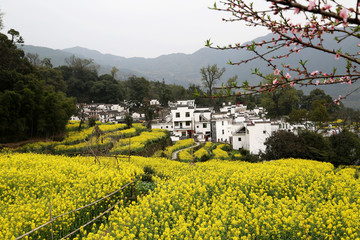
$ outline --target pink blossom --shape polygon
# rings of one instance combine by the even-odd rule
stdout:
[[[339,13],[339,16],[343,19],[344,23],[347,23],[348,16],[347,11],[345,8],[342,8]]]
[[[292,78],[290,77],[292,76],[288,73],[284,76],[288,79]]]
[[[298,8],[294,8],[294,14],[299,14],[300,13],[300,9]]]
[[[333,7],[329,4],[327,2],[324,6],[325,11],[326,10],[330,10],[331,7]]]
[[[314,9],[316,5],[315,0],[310,0],[309,2],[308,9],[309,11],[313,9],[313,7]]]
[[[335,54],[335,59],[338,60],[340,58],[340,54],[338,53]]]
[[[311,74],[311,76],[314,76],[318,74],[319,72],[317,69],[315,72],[314,70]]]
[[[316,85],[319,85],[320,83],[318,79],[316,82]]]
[[[279,75],[280,74],[280,70],[279,69],[275,69],[274,71],[274,75]]]
[[[276,77],[273,81],[273,83],[274,85],[278,83],[279,83]]]
[[[295,87],[295,82],[291,82],[290,85],[291,87]]]

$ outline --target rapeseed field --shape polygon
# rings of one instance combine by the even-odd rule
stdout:
[[[144,172],[144,167],[152,168],[156,173],[153,178],[157,187],[147,195],[143,195],[130,204],[118,204],[114,211],[110,212],[106,221],[104,219],[89,229],[82,230],[74,239],[350,239],[360,239],[360,184],[358,170],[354,168],[334,168],[332,164],[300,159],[287,159],[258,163],[249,163],[237,161],[215,160],[193,164],[177,162],[164,158],[149,158],[137,156],[113,158],[98,157],[99,163],[94,161],[94,157],[72,157],[27,153],[0,153],[0,239],[13,239],[49,221],[49,203],[51,203],[52,216],[57,216],[90,203],[125,185]],[[81,212],[67,215],[57,220],[53,227],[54,239],[59,239],[83,223],[90,220],[100,212],[105,210],[114,203],[108,201]],[[28,239],[49,239],[50,225],[30,235]]]

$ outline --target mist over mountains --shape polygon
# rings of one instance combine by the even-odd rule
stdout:
[[[191,54],[176,53],[160,56],[156,58],[143,58],[139,57],[127,58],[110,54],[104,54],[98,51],[80,47],[76,47],[59,50],[28,45],[20,47],[27,53],[37,53],[40,59],[46,58],[50,58],[54,67],[66,64],[64,59],[74,55],[79,58],[92,59],[100,66],[99,71],[100,74],[110,73],[111,68],[115,66],[119,71],[116,76],[120,80],[124,80],[133,75],[146,78],[151,81],[161,81],[164,79],[165,83],[182,85],[186,87],[190,84],[194,84],[201,85],[201,79],[200,68],[215,64],[219,67],[225,67],[226,71],[222,77],[222,82],[226,82],[231,77],[237,74],[239,82],[248,81],[261,81],[258,77],[252,74],[251,69],[258,68],[265,74],[272,72],[263,61],[257,60],[237,66],[226,64],[230,61],[235,62],[253,57],[253,53],[245,50],[218,50],[207,48],[202,48]],[[324,72],[332,72],[334,67],[338,69],[338,73],[345,69],[346,61],[335,60],[333,55],[309,49],[305,49],[298,54],[293,54],[277,64],[280,69],[280,63],[289,64],[293,66],[299,66],[299,60],[308,60],[308,65],[309,71],[320,70]],[[346,84],[340,84],[322,87],[327,93],[336,98],[340,95],[344,96],[360,83],[356,83],[351,86]],[[349,107],[360,108],[360,93],[356,92],[343,102]],[[348,39],[341,43],[342,52],[355,52],[354,48],[357,48],[357,40],[353,39]],[[332,40],[333,36],[329,39],[325,39],[325,43],[328,49],[332,49],[336,50],[340,47]],[[273,35],[269,34],[260,38],[254,39],[255,42],[272,39]],[[312,90],[312,86],[305,88],[301,88],[306,94]],[[286,53],[288,49],[281,49],[276,55],[282,54]]]

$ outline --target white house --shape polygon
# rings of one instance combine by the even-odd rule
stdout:
[[[150,100],[150,105],[152,106],[156,106],[160,105],[160,103],[157,99],[154,99]]]
[[[264,119],[263,121],[247,121],[243,123],[245,124],[232,134],[232,144],[233,148],[238,150],[242,148],[249,150],[253,154],[259,154],[261,150],[263,153],[267,147],[264,144],[267,138],[270,137],[273,132],[279,129],[279,123],[273,123]]]
[[[229,143],[231,142],[232,130],[232,117],[227,115],[227,113],[223,112],[224,113],[219,112],[221,113],[214,113],[212,117],[212,138],[214,142],[224,142]]]
[[[180,104],[175,108],[171,109],[171,113],[173,121],[173,134],[176,136],[183,137],[190,136],[193,134],[194,130],[194,113],[195,107],[190,105],[184,105]]]
[[[211,139],[211,121],[213,110],[213,108],[209,108],[208,107],[204,108],[196,108],[194,111],[194,130],[197,137],[197,140],[203,142],[203,141],[207,141]]]

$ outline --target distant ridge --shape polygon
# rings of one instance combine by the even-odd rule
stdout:
[[[217,50],[206,48],[202,48],[191,54],[177,53],[160,56],[156,58],[145,58],[139,57],[127,58],[110,54],[104,54],[98,51],[80,47],[76,47],[60,50],[56,50],[49,48],[26,45],[20,47],[27,53],[37,53],[41,59],[50,57],[54,67],[66,64],[64,60],[72,55],[82,58],[93,59],[96,64],[100,65],[99,74],[110,73],[112,67],[116,66],[119,70],[118,75],[118,80],[124,80],[133,75],[146,78],[152,81],[162,81],[163,78],[167,84],[178,84],[186,87],[190,84],[196,84],[201,85],[201,81],[200,68],[210,65],[216,64],[220,67],[225,67],[226,71],[221,79],[224,83],[231,77],[238,74],[238,81],[242,82],[246,80],[260,80],[257,76],[251,74],[253,68],[259,68],[266,74],[273,72],[266,67],[265,63],[261,61],[254,61],[244,65],[236,66],[228,65],[229,60],[236,62],[241,60],[250,58],[252,53],[244,50],[239,51],[235,50]],[[341,70],[347,64],[343,61],[336,61],[333,56],[330,59],[328,54],[308,49],[301,51],[299,55],[294,55],[286,59],[286,63],[292,65],[297,65],[300,59],[309,60],[310,71],[320,69],[331,72],[334,66]],[[360,81],[352,86],[346,85],[335,85],[323,87],[324,90],[333,97],[336,98],[340,95],[344,95],[352,89],[354,89],[354,85],[360,85]],[[360,108],[360,93],[357,92],[347,99],[345,105],[356,108]],[[357,46],[357,42],[348,39],[343,45],[342,52],[354,52],[350,49]],[[265,39],[271,39],[273,35],[269,34],[260,38],[254,39],[255,42]],[[307,88],[301,88],[306,94],[313,88],[309,87]],[[329,43],[329,48],[338,49],[337,45],[331,46]]]

